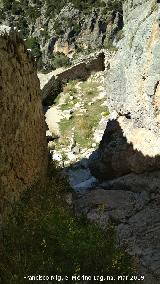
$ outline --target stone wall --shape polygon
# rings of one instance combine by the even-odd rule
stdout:
[[[45,125],[41,102],[41,95],[39,81],[36,74],[36,70],[33,58],[26,51],[22,40],[17,35],[10,32],[6,33],[1,31],[0,42],[0,106],[1,110],[0,129],[0,185],[0,214],[2,218],[8,211],[19,197],[21,192],[30,187],[37,181],[43,182],[46,173],[48,156],[47,155],[47,146],[45,134]],[[0,28],[4,31],[4,26]]]
[[[75,79],[86,80],[90,76],[92,72],[97,72],[106,70],[105,69],[105,56],[104,52],[99,52],[101,53],[96,54],[94,58],[92,56],[91,58],[87,60],[87,58],[81,62],[76,64],[73,66],[59,73],[55,78],[54,74],[45,85],[42,90],[42,99],[45,100],[48,96],[52,96],[54,100],[58,93],[58,92],[61,88],[60,89],[60,85],[67,83],[70,80],[77,80]]]

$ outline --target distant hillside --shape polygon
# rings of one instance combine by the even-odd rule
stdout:
[[[89,53],[96,49],[99,49],[103,47],[112,49],[112,43],[117,41],[123,36],[121,30],[123,26],[122,7],[122,0],[117,0],[113,1],[109,0],[90,0],[86,1],[74,0],[67,1],[38,0],[23,0],[19,1],[13,0],[3,0],[3,8],[1,8],[1,23],[14,27],[14,29],[18,29],[22,35],[26,40],[27,47],[32,50],[33,54],[37,59],[39,70],[43,67],[54,69],[66,65],[70,63],[68,58],[71,58],[78,53]]]

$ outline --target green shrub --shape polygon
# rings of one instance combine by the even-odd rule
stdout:
[[[113,11],[113,10],[117,11],[122,12],[122,5],[124,1],[125,0],[108,0],[107,2],[106,9],[109,11]]]
[[[40,44],[38,43],[38,39],[33,37],[29,37],[25,42],[27,49],[31,49],[31,52],[34,57],[35,57],[37,65],[37,68],[38,70],[42,70],[43,68],[42,53],[40,48]]]
[[[68,94],[68,92],[70,96],[76,95],[77,94],[77,90],[76,85],[78,81],[76,80],[72,80],[68,82],[67,85],[64,86],[63,91],[65,94]]]
[[[37,65],[37,69],[38,71],[42,71],[44,66],[43,61],[41,55],[36,61]]]
[[[28,38],[25,42],[27,49],[31,49],[32,51],[33,56],[34,56],[39,59],[41,57],[41,53],[40,46],[38,42],[38,39],[33,37],[29,37],[31,38]]]
[[[5,11],[11,10],[12,8],[12,4],[16,1],[12,0],[3,0],[3,7]]]
[[[41,37],[42,37],[47,41],[50,37],[47,30],[45,29],[43,30],[41,30],[40,33]]]
[[[71,4],[72,2],[75,7],[76,8],[80,10],[90,10],[92,6],[93,7],[98,7],[102,6],[103,7],[105,5],[103,1],[99,0],[70,0]]]
[[[28,36],[29,32],[29,27],[26,19],[24,18],[26,17],[21,16],[19,19],[18,23],[17,24],[18,31],[19,29],[20,31],[22,34],[22,35],[24,38]]]
[[[5,16],[2,8],[0,6],[0,24],[3,24],[4,19],[5,21]]]
[[[50,17],[54,17],[55,15],[55,14],[59,13],[62,8],[63,8],[66,3],[66,1],[64,0],[58,1],[60,0],[46,0],[47,8],[46,16]]]
[[[28,5],[30,4],[28,0],[23,0],[19,1],[13,0],[4,0],[3,7],[3,9],[6,13],[19,16],[21,17],[22,16],[27,18],[27,21],[32,22],[34,23],[38,17],[39,17],[41,13],[40,12],[40,8],[42,4],[42,1],[37,0],[37,1],[32,0],[32,2],[34,5],[35,6]]]
[[[54,22],[54,29],[57,35],[61,36],[62,34],[63,36],[64,31],[63,31],[61,22],[57,20]]]
[[[51,64],[53,69],[56,69],[60,67],[66,67],[70,66],[70,59],[63,53],[57,53],[53,56],[52,61],[52,63]]]
[[[39,9],[35,7],[29,6],[26,10],[26,15],[29,19],[31,22],[35,23],[36,20],[39,16],[40,18],[41,13]]]
[[[105,1],[99,0],[69,0],[68,2],[72,3],[76,9],[80,9],[78,10],[85,12],[83,13],[87,13],[91,11],[91,7],[99,8],[100,7],[105,7],[106,5]],[[64,0],[58,1],[60,0],[53,0],[55,1],[50,0],[46,0],[47,7],[47,11],[46,16],[54,18],[56,14],[59,13],[62,8],[66,5],[66,1]]]
[[[9,283],[24,284],[24,276],[31,275],[59,275],[64,276],[79,275],[127,275],[132,273],[132,267],[131,258],[126,254],[125,250],[117,247],[115,240],[115,232],[111,226],[106,230],[102,230],[96,225],[89,223],[85,217],[78,219],[74,217],[72,213],[65,204],[64,195],[70,188],[66,180],[55,168],[51,168],[47,184],[43,189],[37,185],[23,194],[21,200],[16,206],[6,225],[2,227],[0,258],[0,277],[1,283],[7,284]],[[51,283],[57,283],[55,280]]]
[[[17,2],[13,2],[11,10],[12,8],[12,11],[11,11],[13,15],[21,15],[23,12],[22,8],[21,3]]]

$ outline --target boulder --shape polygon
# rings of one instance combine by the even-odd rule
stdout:
[[[90,160],[89,164],[91,172],[93,175],[101,180],[107,180],[115,178],[121,176],[125,175],[131,172],[138,173],[148,172],[153,170],[160,169],[160,139],[158,135],[150,130],[144,128],[140,128],[136,127],[131,120],[121,116],[118,120],[109,120],[103,137],[98,150],[90,156]]]
[[[137,259],[137,273],[145,276],[145,283],[150,284],[159,283],[160,271],[160,224],[159,211],[160,193],[159,195],[160,187],[160,172],[154,172],[156,173],[144,174],[143,176],[135,174],[129,174],[128,176],[111,181],[104,187],[104,184],[89,192],[86,192],[75,197],[74,204],[75,211],[77,215],[85,214],[89,220],[100,224],[103,229],[111,222],[115,227],[117,234],[117,240],[119,244],[124,245],[129,253]]]

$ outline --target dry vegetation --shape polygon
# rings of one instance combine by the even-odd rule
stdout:
[[[67,181],[54,166],[50,164],[50,168],[47,185],[42,189],[37,185],[33,188],[27,191],[22,197],[20,202],[16,205],[13,213],[8,220],[8,223],[2,228],[1,237],[0,264],[0,279],[1,283],[6,284],[13,283],[17,284],[26,283],[23,276],[32,275],[67,275],[71,278],[71,275],[102,275],[109,274],[114,276],[123,274],[126,275],[133,273],[133,267],[131,259],[124,250],[116,246],[116,237],[112,226],[105,230],[100,229],[97,225],[89,223],[84,216],[78,219],[74,216],[72,210],[68,208],[65,202],[65,195],[70,189]],[[51,283],[57,283],[55,280]]]

